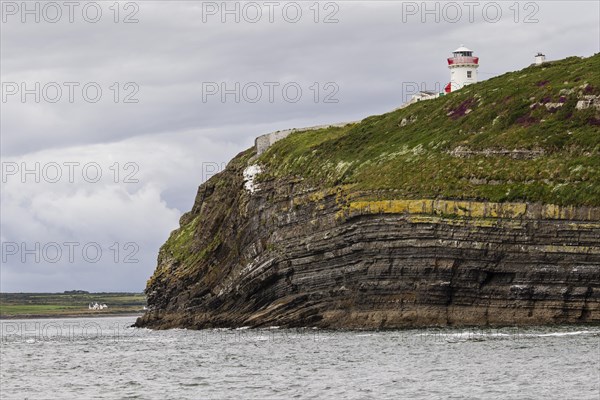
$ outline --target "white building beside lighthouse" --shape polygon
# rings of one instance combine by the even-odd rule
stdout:
[[[479,66],[479,57],[473,57],[473,51],[461,45],[462,46],[453,51],[453,56],[447,59],[449,68],[451,72],[451,76],[450,81],[445,88],[445,92],[448,93],[458,90],[464,86],[478,82],[477,69]]]

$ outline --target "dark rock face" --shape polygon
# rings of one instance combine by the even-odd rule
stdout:
[[[388,328],[455,325],[521,325],[600,322],[600,217],[597,209],[557,210],[554,216],[547,210],[534,217],[537,205],[516,205],[524,210],[493,217],[476,211],[492,207],[481,202],[458,207],[454,213],[439,213],[424,209],[353,209],[350,205],[358,199],[379,194],[349,194],[343,189],[324,191],[315,190],[298,181],[275,179],[259,183],[260,189],[252,193],[244,188],[244,162],[233,161],[226,170],[200,187],[193,210],[182,217],[181,226],[161,249],[157,269],[147,286],[149,310],[135,325],[161,329],[173,327],[199,328],[253,326],[315,326],[325,328]]]

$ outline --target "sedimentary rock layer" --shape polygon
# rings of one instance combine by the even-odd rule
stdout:
[[[252,326],[316,326],[324,328],[385,328],[458,325],[510,325],[600,322],[600,209],[588,207],[559,207],[551,205],[428,200],[372,200],[382,193],[346,193],[344,187],[319,192],[296,181],[264,180],[253,193],[243,189],[243,166],[233,163],[223,174],[200,187],[193,210],[182,218],[182,226],[161,249],[158,268],[147,289],[151,310],[137,321],[137,325],[157,328],[180,327],[198,328]]]

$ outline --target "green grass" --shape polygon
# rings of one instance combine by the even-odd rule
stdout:
[[[294,133],[274,145],[258,159],[266,172],[261,178],[300,177],[317,186],[328,188],[341,185],[357,191],[394,191],[389,196],[399,198],[435,198],[541,202],[562,205],[579,205],[600,206],[600,113],[597,109],[575,110],[576,102],[586,96],[600,94],[600,54],[584,59],[575,57],[506,74],[465,88],[438,99],[420,102],[403,109],[377,116],[368,117],[359,123],[348,126]],[[454,157],[451,152],[459,146],[473,152],[505,150],[532,150],[544,153],[532,159],[517,159],[502,155],[475,154],[465,158]],[[561,108],[547,109],[546,103],[563,103]],[[410,121],[406,126],[400,126],[403,120]]]
[[[56,314],[64,313],[70,311],[75,311],[80,309],[82,307],[72,306],[46,305],[2,305],[0,308],[2,315],[26,315],[31,314],[35,315]]]

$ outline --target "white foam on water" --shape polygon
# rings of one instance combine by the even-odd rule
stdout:
[[[250,326],[244,326],[240,327],[234,329],[236,330],[246,330],[250,328]]]
[[[600,334],[600,332],[596,331],[597,332],[591,331],[576,331],[572,332],[558,332],[542,334],[536,334],[531,336],[542,337],[555,337],[574,336],[578,335],[595,334]]]

